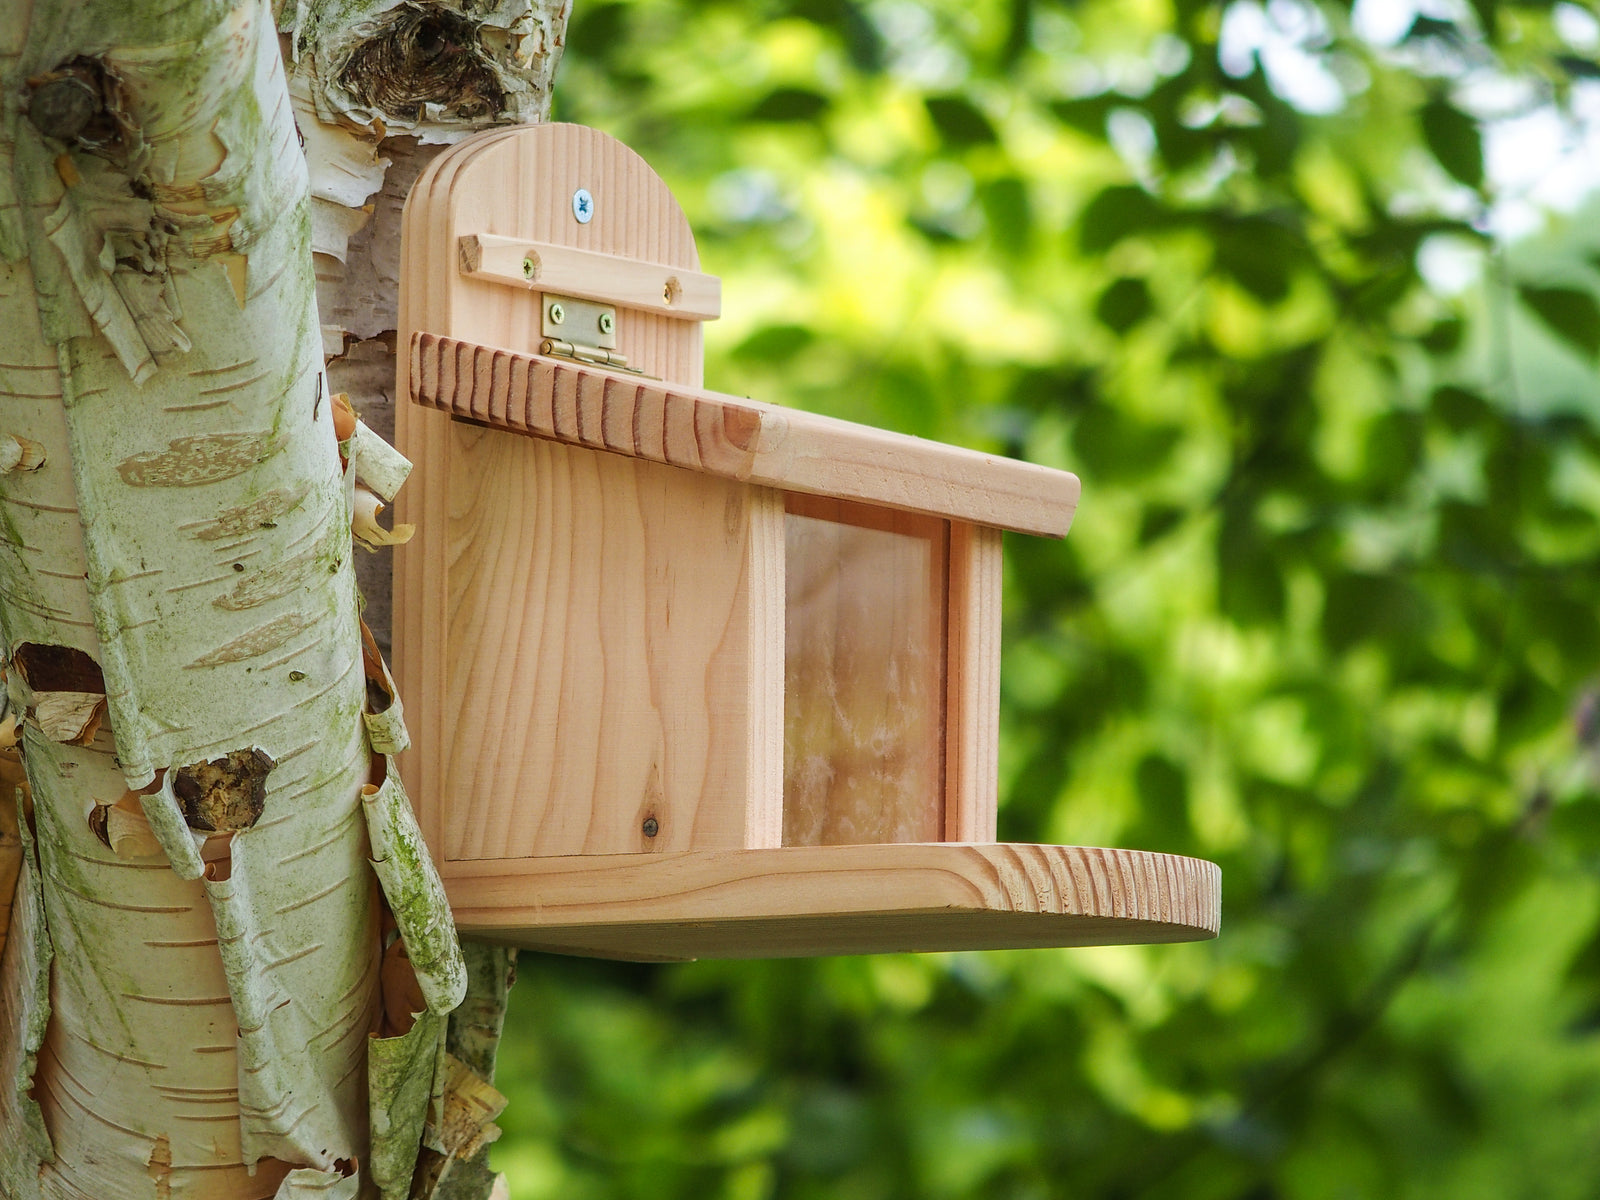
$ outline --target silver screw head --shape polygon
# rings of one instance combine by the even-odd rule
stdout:
[[[603,334],[610,334],[614,331],[615,323],[613,314],[608,312],[604,312],[599,315],[598,322],[599,331]]]
[[[532,280],[536,273],[536,265],[533,257],[525,257],[522,261],[521,268],[523,277],[528,280]]]
[[[587,224],[592,220],[594,213],[594,202],[589,190],[579,187],[572,196],[572,209],[575,219],[582,224]]]
[[[558,302],[552,302],[549,306],[548,312],[549,318],[552,324],[560,325],[564,322],[565,316],[564,306]]]

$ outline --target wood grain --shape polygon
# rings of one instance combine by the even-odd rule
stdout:
[[[630,151],[592,129],[545,126],[479,135],[438,157],[406,204],[398,384],[397,441],[418,467],[398,506],[420,533],[397,557],[396,669],[414,740],[401,765],[464,935],[537,949],[638,960],[1196,940],[1217,932],[1218,869],[1196,860],[1131,851],[994,844],[1000,606],[1000,528],[1061,537],[1071,523],[1079,488],[1072,475],[703,390],[700,324],[708,289],[688,225],[663,183]],[[950,573],[926,580],[943,675],[933,688],[946,725],[924,796],[938,843],[783,846],[787,508],[843,514],[875,505],[869,522],[908,523],[937,540]],[[540,253],[536,284],[593,297],[599,285],[567,279],[581,265],[626,260],[672,270],[684,292],[653,311],[642,288],[668,284],[631,266],[612,271],[637,304],[618,306],[617,348],[654,380],[539,357],[541,288],[507,278],[530,246]],[[586,226],[570,220],[570,193],[580,185],[595,195],[596,217]]]
[[[462,934],[542,950],[640,960],[758,957],[1190,941],[1216,936],[1220,919],[1220,875],[1215,865],[1191,858],[1137,851],[989,843],[806,847],[668,855],[565,858],[458,865],[446,883]]]
[[[950,525],[945,763],[946,841],[959,842],[992,842],[997,835],[999,714],[1001,641],[1002,535],[999,529],[953,521]]]
[[[393,672],[402,695],[413,698],[407,714],[412,746],[397,759],[426,840],[435,848],[444,846],[444,809],[440,801],[448,764],[448,732],[444,723],[444,705],[428,698],[445,696],[447,681],[448,631],[444,623],[448,589],[441,585],[438,566],[447,556],[448,532],[444,522],[424,515],[449,511],[450,420],[447,415],[402,402],[396,405],[396,446],[415,464],[409,483],[396,498],[395,521],[415,524],[418,533],[409,544],[395,550]],[[446,195],[460,166],[492,144],[514,136],[514,131],[500,131],[462,142],[439,155],[420,176],[407,199],[402,218],[401,284],[398,305],[401,330],[413,328],[417,322],[448,322],[449,304],[426,282],[445,267],[432,221],[427,219],[435,195]],[[396,353],[397,398],[407,395],[408,355]]]
[[[448,626],[451,656],[445,720],[453,732],[443,849],[446,860],[619,852],[656,852],[761,844],[765,808],[776,806],[763,753],[745,734],[773,702],[751,644],[783,604],[770,572],[751,570],[751,488],[649,463],[457,425],[456,489],[450,519]]]
[[[418,537],[397,555],[397,674],[412,728],[413,748],[401,761],[425,835],[444,860],[504,855],[682,851],[691,847],[777,844],[780,828],[782,616],[781,497],[727,480],[595,452],[612,433],[587,427],[565,398],[553,396],[550,417],[569,423],[575,436],[565,445],[466,425],[409,404],[396,439],[418,466],[402,517],[419,525]],[[527,349],[540,341],[541,292],[460,271],[462,237],[493,247],[535,245],[566,265],[629,257],[668,270],[702,302],[713,277],[701,276],[689,226],[663,183],[631,151],[592,129],[543,126],[474,138],[440,157],[418,182],[406,207],[401,328],[438,328]],[[622,308],[617,319],[618,348],[645,369],[691,386],[700,382],[702,341],[699,320]],[[593,193],[596,217],[585,226],[571,219],[570,196],[579,185]],[[402,354],[398,382],[405,395],[413,364]]]
[[[460,339],[426,329],[411,334],[406,395],[418,404],[525,435],[598,448],[718,476],[793,491],[840,498],[1042,536],[1065,537],[1078,503],[1080,481],[1071,473],[724,394],[519,353],[482,338]]]
[[[459,264],[463,274],[523,291],[549,292],[601,301],[681,319],[710,320],[720,316],[721,286],[719,278],[680,267],[647,262],[547,243],[500,237],[489,234],[467,234],[459,239]]]

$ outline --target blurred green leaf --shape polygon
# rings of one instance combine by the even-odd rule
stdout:
[[[1247,509],[1235,501],[1225,507],[1217,544],[1218,607],[1223,614],[1240,626],[1272,625],[1282,619],[1287,596],[1280,563]]]
[[[1600,64],[1592,58],[1573,55],[1561,55],[1556,58],[1557,65],[1569,76],[1575,79],[1600,79]]]
[[[1473,391],[1455,385],[1444,385],[1434,389],[1430,399],[1430,412],[1448,428],[1460,432],[1493,421],[1493,407],[1489,401]]]
[[[780,87],[770,92],[752,107],[749,114],[750,120],[764,122],[809,122],[815,120],[829,109],[829,100],[818,92],[796,87]]]
[[[786,7],[792,15],[832,29],[842,39],[852,63],[859,71],[876,72],[882,69],[884,48],[878,29],[855,0],[790,0]]]
[[[1146,509],[1142,514],[1137,539],[1139,545],[1146,546],[1169,533],[1181,523],[1186,514],[1184,510],[1175,506],[1165,505],[1155,505]]]
[[[1104,138],[1106,120],[1112,109],[1126,105],[1126,98],[1111,93],[1069,100],[1056,100],[1051,102],[1050,108],[1057,118],[1074,129],[1095,138]]]
[[[1554,332],[1574,347],[1590,357],[1600,354],[1600,306],[1593,293],[1563,286],[1547,286],[1525,283],[1517,287],[1519,297]]]
[[[1305,258],[1303,244],[1295,232],[1270,219],[1228,219],[1217,221],[1214,227],[1213,242],[1216,264],[1255,296],[1266,303],[1278,303],[1287,297],[1293,270]]]
[[[1153,312],[1153,303],[1148,287],[1142,279],[1125,277],[1114,281],[1102,292],[1095,305],[1095,316],[1114,333],[1123,334]]]
[[[1171,225],[1171,215],[1158,201],[1140,188],[1129,186],[1115,186],[1103,190],[1090,201],[1080,214],[1077,223],[1079,248],[1087,254],[1107,251],[1127,237],[1154,232]]]
[[[738,358],[778,362],[786,361],[816,340],[816,333],[808,326],[792,324],[762,326],[740,343],[732,352]]]
[[[1447,356],[1460,348],[1466,333],[1466,322],[1458,317],[1451,317],[1439,321],[1420,339],[1422,346],[1432,355],[1440,357]]]
[[[1092,474],[1103,478],[1132,479],[1159,469],[1182,436],[1177,427],[1148,424],[1110,405],[1095,405],[1083,410],[1073,427],[1072,444],[1079,463]]]
[[[1363,573],[1345,573],[1327,579],[1322,618],[1322,630],[1331,650],[1343,654],[1360,643],[1374,639],[1391,639],[1398,646],[1423,634],[1428,627],[1429,610],[1424,597],[1411,583],[1397,576]]]
[[[985,183],[979,192],[991,233],[997,245],[1010,254],[1019,255],[1027,251],[1032,242],[1033,218],[1027,182],[1018,176],[1007,176]]]
[[[601,0],[596,3],[578,6],[573,13],[567,31],[567,46],[573,53],[607,59],[618,48],[627,44],[630,6],[624,3],[612,3]]]
[[[936,129],[947,144],[959,148],[997,142],[997,134],[990,120],[968,98],[955,94],[924,97],[925,107]]]
[[[1438,161],[1454,179],[1476,189],[1482,185],[1484,165],[1481,133],[1476,121],[1443,99],[1435,99],[1426,104],[1421,111],[1421,125],[1428,147]]]

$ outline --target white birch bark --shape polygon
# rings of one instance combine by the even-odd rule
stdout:
[[[323,342],[332,389],[350,394],[358,413],[384,437],[393,437],[394,332],[397,324],[401,210],[412,183],[445,146],[489,125],[543,122],[549,118],[551,89],[562,51],[572,0],[437,0],[277,0],[298,123],[310,172],[315,257]],[[385,653],[389,648],[390,558],[362,553],[356,559],[367,619]]]
[[[0,15],[0,428],[20,449],[0,478],[0,611],[10,704],[21,720],[33,819],[21,821],[22,867],[0,979],[0,1194],[17,1197],[222,1197],[407,1195],[424,1114],[438,1155],[450,1112],[442,1019],[467,982],[437,886],[385,756],[403,739],[381,667],[364,660],[350,560],[354,469],[345,468],[323,372],[312,275],[313,218],[271,14],[262,0],[197,0],[146,6],[117,0],[20,0]],[[369,853],[369,821],[400,940],[389,943]]]
[[[286,31],[291,87],[311,176],[313,236],[323,340],[332,387],[350,395],[363,419],[387,437],[393,433],[394,334],[397,322],[401,209],[413,181],[444,146],[488,125],[545,121],[549,117],[551,87],[564,42],[571,0],[503,0],[479,5],[457,0],[420,4],[381,0],[279,0],[280,28]],[[470,985],[467,1001],[448,1021],[449,1052],[460,1060],[456,1080],[492,1082],[495,1054],[516,952],[496,947],[466,946]],[[496,1183],[483,1148],[473,1153],[472,1135],[457,1144],[457,1161],[448,1167],[439,1143],[425,1151],[417,1169],[418,1187],[434,1186],[449,1200],[487,1200]],[[356,558],[367,620],[384,652],[389,648],[389,556],[361,554]],[[388,472],[375,462],[362,473],[382,501],[392,500]],[[477,1103],[456,1106],[492,1120],[495,1097],[486,1091]],[[491,1141],[497,1130],[486,1124],[480,1138]],[[411,1052],[397,1043],[393,1058]]]

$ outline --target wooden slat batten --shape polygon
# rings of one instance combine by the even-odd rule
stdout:
[[[483,234],[463,235],[459,243],[460,270],[464,274],[526,292],[551,292],[609,303],[685,320],[708,321],[721,315],[721,283],[717,277],[665,264],[651,263],[548,243]]]
[[[690,854],[595,856],[454,864],[446,884],[462,934],[538,949],[645,960],[702,957],[726,958],[1192,941],[1216,936],[1220,923],[1220,873],[1214,864],[1192,858],[1139,851],[1065,846],[938,843],[706,851]]]
[[[1078,502],[1080,483],[1071,473],[719,393],[496,348],[419,330],[410,336],[409,398],[418,404],[516,433],[599,449],[774,488],[836,497],[1052,538],[1066,536]]]

